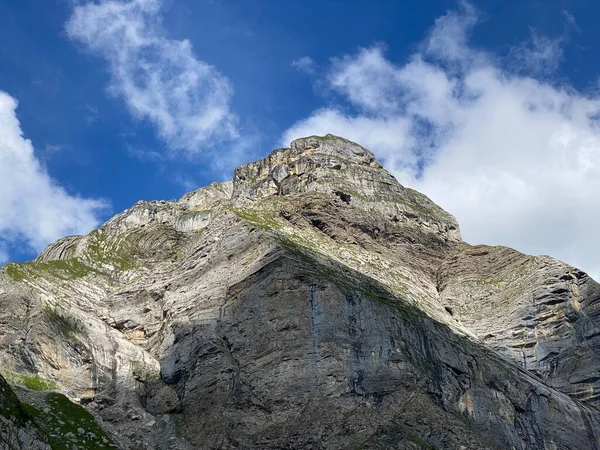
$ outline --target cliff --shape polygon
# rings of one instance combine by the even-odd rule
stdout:
[[[5,265],[0,274],[0,367],[25,405],[60,392],[90,412],[94,422],[122,449],[248,448],[401,449],[600,449],[600,416],[596,391],[600,382],[599,285],[584,273],[549,257],[531,257],[503,247],[471,246],[462,241],[456,220],[424,195],[400,185],[365,148],[342,138],[331,135],[299,139],[259,161],[236,168],[232,182],[209,185],[176,201],[139,202],[88,235],[60,239],[30,263]],[[42,392],[35,392],[26,382],[34,376]]]

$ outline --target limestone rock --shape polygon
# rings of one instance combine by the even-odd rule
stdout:
[[[440,269],[438,282],[442,302],[452,308],[454,316],[486,343],[517,362],[552,386],[573,397],[599,407],[600,399],[600,285],[583,272],[549,257],[531,257],[504,247],[461,247],[443,263]]]
[[[455,219],[422,194],[402,186],[378,163],[372,153],[357,144],[332,135],[321,137],[304,138],[293,141],[290,149],[277,149],[263,160],[241,166],[235,170],[233,184],[233,199],[242,205],[248,205],[243,199],[255,200],[274,195],[288,195],[316,191],[338,196],[343,202],[367,211],[377,212],[392,220],[412,223],[416,226],[436,229],[448,239],[455,241],[460,241],[460,232]]]
[[[260,161],[237,168],[232,183],[212,184],[173,201],[139,202],[88,235],[61,239],[30,263],[6,265],[0,272],[0,366],[24,401],[39,401],[24,381],[34,377],[45,390],[61,392],[93,413],[103,430],[125,449],[253,448],[528,449],[599,449],[600,415],[597,409],[600,362],[597,357],[600,287],[584,273],[548,257],[530,257],[502,247],[471,246],[461,241],[457,221],[425,196],[400,185],[365,148],[344,139],[329,135],[300,139]],[[77,441],[99,430],[71,431]]]

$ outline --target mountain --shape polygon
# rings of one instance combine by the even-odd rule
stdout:
[[[329,135],[299,139],[259,161],[236,168],[232,182],[211,184],[176,201],[141,201],[88,235],[67,237],[47,247],[34,262],[6,265],[0,272],[0,369],[10,386],[0,382],[0,422],[5,448],[16,448],[15,433],[43,448],[205,449],[600,449],[600,286],[583,272],[548,256],[532,257],[504,247],[472,246],[462,241],[457,220],[422,194],[400,185],[365,148],[342,138]]]

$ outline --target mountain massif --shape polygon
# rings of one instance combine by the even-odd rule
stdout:
[[[465,244],[455,218],[425,196],[398,183],[365,148],[342,138],[329,135],[298,139],[260,161],[237,167],[232,181],[201,188],[176,201],[141,201],[86,236],[66,237],[49,246],[32,262],[5,265],[0,272],[0,446],[4,449],[466,449],[600,449],[600,285],[579,270],[547,256],[528,256],[508,248]]]

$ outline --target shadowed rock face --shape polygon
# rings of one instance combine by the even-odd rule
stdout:
[[[13,385],[24,386],[35,374],[42,389],[60,391],[84,405],[121,448],[206,448],[587,449],[599,449],[600,423],[596,391],[599,378],[597,315],[600,286],[583,273],[549,257],[530,257],[502,247],[471,246],[462,242],[456,220],[423,195],[401,186],[365,148],[341,138],[331,136],[303,138],[259,161],[236,169],[233,182],[208,186],[173,202],[140,202],[86,236],[64,238],[51,245],[32,263],[6,265],[0,272],[0,366]],[[17,393],[26,402],[34,393],[22,388]]]

